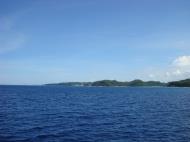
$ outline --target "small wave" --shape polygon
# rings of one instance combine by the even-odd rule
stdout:
[[[39,139],[43,139],[55,137],[55,138],[60,137],[56,134],[42,134],[35,137],[35,138]]]

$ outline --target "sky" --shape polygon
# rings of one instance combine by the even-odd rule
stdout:
[[[165,82],[175,80],[190,78],[190,0],[26,0],[0,0],[0,84],[27,84],[25,85],[75,81],[93,81],[105,79],[113,79],[121,81],[130,81],[134,79],[151,80],[156,80]]]

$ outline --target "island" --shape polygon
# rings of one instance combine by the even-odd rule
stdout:
[[[176,81],[170,82],[169,81],[167,86],[172,87],[190,87],[190,79],[186,79],[184,80]]]
[[[128,81],[124,81],[110,80],[103,80],[91,82],[66,82],[58,83],[44,84],[47,85],[54,85],[71,86],[81,86],[98,87],[130,87],[138,87],[142,86],[146,87],[150,86],[155,87],[190,87],[190,79],[188,79],[176,81],[166,82],[168,83],[157,81],[145,81],[138,79],[134,79],[136,80]]]
[[[55,85],[72,86],[90,86],[94,87],[92,86],[103,87],[105,86],[110,87],[114,86],[117,87],[126,87],[130,86],[128,87],[143,86],[165,86],[168,84],[158,81],[144,81],[137,79],[136,80],[130,81],[129,82],[125,81],[123,82],[115,80],[103,80],[92,82],[64,82],[60,83],[44,84],[47,85]]]

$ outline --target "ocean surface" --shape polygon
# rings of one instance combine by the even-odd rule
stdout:
[[[152,88],[140,87],[74,87],[52,86],[0,86],[0,142],[82,142],[190,142],[190,88],[165,88],[157,87]]]

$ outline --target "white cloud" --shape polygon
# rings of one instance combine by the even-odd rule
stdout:
[[[190,56],[182,56],[178,57],[178,58],[174,60],[172,64],[175,66],[180,67],[190,66]]]
[[[170,64],[164,68],[153,68],[153,69],[149,71],[147,75],[148,79],[153,80],[158,80],[166,82],[170,81],[179,80],[183,79],[190,78],[190,56],[186,55],[187,56],[183,55],[185,56],[180,56],[175,59],[170,63],[172,64]]]
[[[150,79],[151,78],[155,78],[155,75],[151,73],[152,74],[149,74]]]
[[[169,80],[176,80],[185,79],[190,77],[190,56],[184,55],[185,56],[180,56],[175,59],[172,63],[172,67],[171,65],[170,68],[167,70],[171,70],[168,72],[170,72],[170,76]]]
[[[166,77],[170,77],[171,73],[167,71],[166,74],[165,72]]]
[[[183,72],[178,69],[174,71],[173,70],[172,74],[177,76],[183,74]]]
[[[166,80],[176,80],[185,79],[190,77],[190,56],[184,55],[185,56],[180,56],[175,59],[171,64],[171,65],[168,66],[166,73]]]

